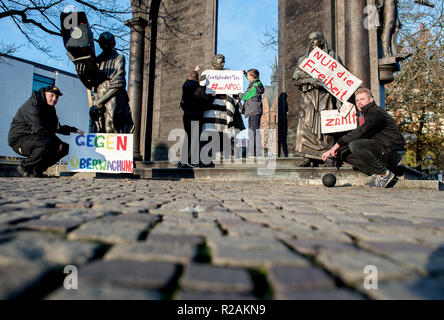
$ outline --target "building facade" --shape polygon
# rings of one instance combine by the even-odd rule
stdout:
[[[263,98],[263,114],[261,118],[261,128],[263,131],[263,141],[262,141],[264,150],[266,150],[268,154],[278,155],[278,125],[279,121],[278,114],[278,67],[276,59],[275,58],[271,79],[271,86],[265,86],[265,92]]]

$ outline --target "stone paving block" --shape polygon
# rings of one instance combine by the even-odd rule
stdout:
[[[3,233],[10,232],[8,231],[13,231],[15,228],[15,226],[7,224],[0,224],[0,234]]]
[[[18,228],[41,231],[49,231],[53,232],[66,233],[78,227],[81,223],[80,221],[70,220],[64,220],[34,219],[17,225]]]
[[[408,233],[386,234],[378,232],[376,228],[374,231],[356,226],[352,225],[342,225],[341,227],[343,233],[348,235],[356,239],[360,242],[364,241],[375,242],[401,242],[414,243],[418,243],[418,241]]]
[[[122,260],[147,261],[145,262],[154,261],[187,264],[191,262],[197,255],[198,251],[196,246],[187,243],[171,242],[149,241],[148,242],[129,244],[118,245],[113,247],[105,256],[105,260]]]
[[[16,263],[8,265],[0,265],[0,300],[15,298],[26,292],[29,289],[38,285],[45,277],[51,269],[50,267],[36,263],[29,263],[25,264],[21,263]]]
[[[444,246],[428,247],[420,245],[401,242],[361,242],[359,246],[374,252],[388,257],[397,261],[401,262],[410,267],[424,274],[429,273],[433,273],[444,272]]]
[[[175,295],[174,299],[177,300],[217,300],[221,301],[232,300],[254,300],[258,299],[253,295],[249,294],[244,294],[233,292],[219,292],[197,291],[193,291],[181,290]]]
[[[317,257],[317,261],[321,263],[329,272],[341,278],[345,283],[350,284],[362,283],[367,275],[364,272],[364,268],[371,265],[376,266],[378,271],[378,278],[380,281],[396,279],[402,279],[413,276],[413,272],[409,271],[407,268],[376,255],[359,250],[352,252],[321,252]]]
[[[97,220],[82,225],[77,229],[68,235],[68,240],[82,240],[99,241],[113,244],[117,244],[137,241],[143,232],[147,230],[149,223],[128,221],[105,221]]]
[[[440,277],[438,278],[413,278],[406,281],[384,282],[378,282],[378,290],[366,290],[362,287],[361,290],[365,290],[366,293],[374,299],[385,300],[444,300],[444,277]]]
[[[280,300],[365,300],[365,297],[358,293],[351,291],[343,289],[333,289],[329,290],[317,290],[301,291],[279,292],[275,293],[275,299]]]
[[[318,255],[322,251],[335,252],[352,251],[356,250],[356,247],[352,245],[352,243],[328,241],[329,240],[304,239],[285,238],[281,238],[285,243],[296,251],[302,254],[313,255]]]
[[[340,242],[345,242],[350,241],[350,238],[342,232],[325,232],[318,230],[313,229],[307,226],[299,224],[293,221],[286,219],[279,220],[273,220],[268,223],[268,225],[271,229],[276,230],[282,231],[289,235],[293,236],[299,239],[318,239],[335,241]]]
[[[150,214],[146,214],[140,213],[138,214],[132,213],[128,214],[123,214],[115,216],[106,217],[101,220],[103,222],[127,222],[144,223],[150,225],[154,224],[160,221],[161,220],[161,216]]]
[[[47,213],[48,213],[48,209],[36,209],[34,210],[30,209],[26,209],[24,210],[20,210],[14,211],[4,212],[0,214],[0,223],[4,224],[13,223],[17,223],[19,222],[38,218],[42,216]]]
[[[79,269],[79,286],[87,284],[92,286],[98,283],[102,284],[123,286],[134,288],[139,287],[155,289],[159,289],[164,287],[174,278],[176,271],[176,265],[170,263],[156,262],[122,261],[98,261]]]
[[[238,248],[218,246],[215,250],[212,250],[212,263],[216,265],[223,265],[236,267],[255,268],[266,268],[271,266],[274,264],[294,266],[308,266],[309,262],[304,258],[288,250],[271,250],[249,249],[238,249]]]
[[[444,234],[439,232],[433,228],[410,227],[396,226],[370,226],[365,228],[374,232],[389,236],[399,237],[399,235],[403,235],[412,239],[418,242],[432,244],[441,244]]]
[[[45,300],[162,300],[162,294],[157,291],[145,289],[140,289],[120,287],[108,285],[98,285],[86,284],[84,285],[79,285],[78,289],[74,290],[67,290],[62,287],[46,297]]]
[[[207,240],[207,244],[211,249],[216,250],[220,247],[230,247],[238,249],[242,249],[265,250],[287,250],[283,244],[279,241],[277,239],[263,238],[257,236],[253,237],[247,237],[235,238],[228,236],[219,236],[213,237],[211,236],[206,238]]]
[[[176,242],[181,243],[198,246],[204,243],[204,238],[199,236],[185,235],[163,234],[152,234],[150,233],[148,237],[148,241],[153,242],[153,241],[158,242]]]
[[[40,235],[33,237],[19,237],[4,243],[0,243],[0,265],[15,263],[32,263],[55,264],[63,265],[74,264],[83,264],[93,257],[100,246],[99,244],[81,242],[67,241],[63,239],[55,237]]]
[[[104,217],[108,216],[112,216],[113,214],[111,210],[104,210],[82,209],[60,209],[49,215],[45,215],[40,219],[51,220],[69,220],[78,221],[82,223]]]
[[[334,280],[323,271],[323,270],[312,267],[300,267],[278,266],[274,266],[269,270],[268,277],[273,288],[277,291],[291,291],[306,290],[329,289],[335,288]]]
[[[186,267],[183,275],[180,280],[180,284],[181,288],[190,291],[230,292],[245,293],[251,293],[254,289],[254,285],[247,271],[243,269],[235,268],[219,267],[202,264],[191,264]]]
[[[197,225],[193,227],[189,226],[173,225],[169,225],[161,223],[155,227],[151,232],[150,230],[150,235],[169,234],[178,235],[182,236],[187,235],[204,237],[212,234],[220,235],[221,231],[214,225],[206,227],[199,226]]]

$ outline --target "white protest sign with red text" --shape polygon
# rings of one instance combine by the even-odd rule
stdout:
[[[347,131],[352,130],[357,128],[358,119],[356,109],[354,105],[350,104],[352,109],[348,109],[348,112],[340,112],[337,110],[325,110],[321,111],[321,132],[324,134]]]
[[[335,97],[344,103],[349,99],[362,83],[363,82],[351,73],[336,60],[321,49],[317,47],[315,47],[307,58],[303,60],[299,67],[313,77],[320,80],[324,88],[330,92]]]
[[[206,70],[201,74],[207,78],[199,84],[206,86],[206,94],[212,94],[214,93],[219,94],[238,94],[244,91],[243,84],[243,71],[223,70]]]

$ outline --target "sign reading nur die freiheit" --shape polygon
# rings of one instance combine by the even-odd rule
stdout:
[[[68,157],[68,171],[79,172],[125,173],[133,173],[133,134],[108,134],[96,133],[98,134],[76,135],[70,137],[70,149]]]
[[[324,88],[337,99],[343,103],[341,111],[335,110],[325,110],[321,111],[321,123],[322,133],[328,133],[341,132],[355,129],[357,127],[356,108],[347,101],[363,82],[350,72],[335,59],[318,47],[315,47],[306,59],[305,58],[299,66],[300,68],[312,77],[319,80]]]
[[[346,103],[348,100],[363,82],[351,73],[336,60],[321,49],[317,47],[315,47],[306,59],[305,58],[299,66],[300,68],[314,78],[320,80],[323,87],[341,102]]]
[[[199,84],[206,86],[206,94],[212,94],[214,93],[219,94],[238,94],[244,91],[243,84],[243,75],[242,71],[224,70],[206,70],[201,74],[206,78]]]

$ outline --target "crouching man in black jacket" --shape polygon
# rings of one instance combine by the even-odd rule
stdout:
[[[49,86],[34,92],[29,100],[26,101],[18,110],[12,121],[8,136],[8,143],[15,152],[28,158],[21,161],[17,169],[20,174],[25,177],[41,177],[46,169],[53,165],[67,154],[69,150],[69,145],[61,141],[56,135],[56,133],[67,135],[75,132],[81,134],[85,132],[74,127],[60,125],[55,108],[59,98],[62,94],[58,88]]]
[[[337,142],[331,149],[323,154],[322,158],[324,162],[330,157],[335,157],[339,151],[343,160],[352,165],[361,171],[371,176],[370,181],[370,186],[376,188],[385,188],[395,176],[392,171],[401,159],[400,151],[404,150],[405,142],[398,126],[392,117],[385,111],[375,104],[370,90],[362,88],[356,91],[355,95],[356,99],[356,106],[363,115],[365,120],[364,124],[344,135]]]

